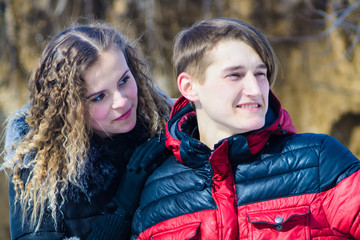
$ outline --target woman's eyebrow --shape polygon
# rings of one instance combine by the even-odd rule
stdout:
[[[101,93],[103,91],[101,91],[93,93],[86,97],[88,99],[92,98],[92,97],[97,95]]]
[[[131,70],[129,69],[127,69],[122,75],[119,79],[119,80],[123,79],[126,74]]]
[[[95,92],[86,97],[87,99],[91,99],[90,98],[99,94],[103,92],[103,90],[100,91],[96,92]],[[125,71],[121,76],[119,79],[119,80],[123,79],[126,74],[131,70],[129,69],[125,70]]]

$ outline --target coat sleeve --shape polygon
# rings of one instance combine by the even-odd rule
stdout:
[[[59,228],[55,229],[54,223],[51,217],[48,213],[45,213],[39,230],[35,234],[33,228],[31,228],[28,221],[22,221],[22,214],[23,212],[19,204],[15,204],[15,193],[12,182],[9,185],[9,194],[10,216],[10,232],[12,240],[29,240],[35,239],[39,240],[52,239],[56,240],[65,239],[65,233],[61,232],[62,227],[60,222],[59,224]]]
[[[13,240],[20,239],[18,240],[39,239],[65,239],[65,234],[55,230],[54,222],[53,222],[51,217],[47,212],[43,219],[42,224],[39,230],[34,235],[34,229],[31,228],[28,221],[25,220],[23,224],[22,215],[23,211],[18,203],[15,202],[15,195],[14,186],[10,180],[9,187],[9,194],[10,220],[10,233]],[[27,104],[10,117],[7,121],[7,127],[5,135],[5,150],[7,151],[5,161],[11,159],[15,151],[16,150],[11,148],[14,143],[18,142],[25,137],[29,130],[29,127],[25,120],[27,115],[27,112],[29,108],[29,104]],[[28,154],[24,157],[31,157],[32,154]]]
[[[10,148],[14,143],[18,142],[26,136],[26,135],[29,131],[29,127],[25,120],[27,115],[27,112],[29,108],[29,104],[27,104],[20,109],[7,119],[6,123],[6,127],[5,138],[4,148],[7,152],[5,160],[9,159],[13,156],[14,150]]]
[[[346,148],[335,139],[331,137],[327,137],[324,142],[322,150],[320,154],[320,177],[323,181],[324,190],[323,207],[331,229],[335,235],[350,238],[360,239],[360,161]]]

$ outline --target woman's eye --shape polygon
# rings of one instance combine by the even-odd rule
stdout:
[[[129,80],[129,76],[126,76],[121,79],[120,80],[118,84],[120,86],[124,84]]]
[[[104,94],[102,93],[100,94],[95,97],[91,99],[91,102],[97,102],[103,99],[104,98]]]

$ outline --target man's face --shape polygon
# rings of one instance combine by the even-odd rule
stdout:
[[[267,70],[266,66],[255,50],[244,42],[237,40],[223,40],[218,43],[208,54],[211,63],[205,72],[204,80],[201,84],[195,82],[194,87],[198,100],[193,102],[195,103],[201,140],[203,134],[214,136],[218,141],[233,135],[247,132],[259,129],[264,126],[266,113],[268,108],[269,83],[267,77]]]

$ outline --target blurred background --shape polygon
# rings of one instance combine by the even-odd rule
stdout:
[[[71,0],[0,0],[0,120],[2,124],[8,116],[27,101],[27,81],[48,38],[55,35],[74,21],[85,22],[89,19],[103,19],[120,29],[131,38],[140,40],[140,45],[149,65],[149,71],[157,83],[166,93],[175,98],[179,96],[171,64],[173,37],[183,28],[188,27],[198,20],[213,17],[229,17],[241,19],[253,25],[265,34],[277,53],[281,64],[281,73],[274,86],[273,90],[292,117],[295,126],[299,132],[330,133],[351,150],[358,158],[360,155],[360,1],[356,0]],[[7,188],[8,180],[4,173],[0,173],[0,240],[10,239],[9,234]],[[1,127],[1,151],[3,147],[4,123]]]

